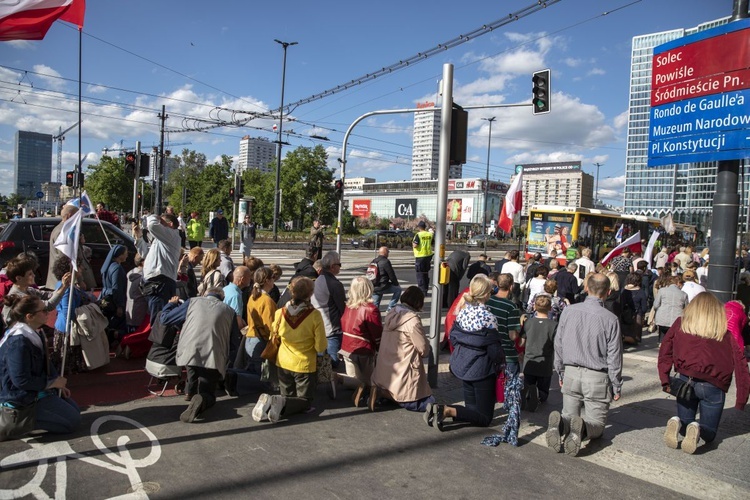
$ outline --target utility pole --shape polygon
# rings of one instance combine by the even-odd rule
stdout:
[[[285,74],[286,68],[287,48],[299,42],[285,42],[275,39],[274,41],[282,45],[283,49],[282,83],[281,88],[281,102],[279,110],[279,116],[277,150],[277,166],[275,178],[274,203],[273,224],[273,240],[278,242],[278,220],[280,213],[280,207],[281,203],[280,196],[280,176],[282,152],[282,133],[284,106]]]
[[[160,118],[160,147],[157,166],[156,181],[156,201],[153,213],[157,215],[161,214],[163,204],[162,199],[163,194],[162,190],[163,186],[164,156],[164,146],[165,122],[168,117],[165,112],[165,105],[163,105],[161,113],[157,116]]]
[[[140,173],[141,159],[141,145],[140,141],[136,141],[136,151],[135,156],[136,166],[134,174],[133,189],[132,213],[132,217],[134,220],[137,216],[137,205],[138,183]]]
[[[483,234],[485,235],[484,244],[485,253],[487,248],[487,214],[488,198],[489,176],[490,160],[491,144],[492,124],[496,119],[494,116],[489,118],[481,118],[489,122],[488,143],[487,156],[486,179],[484,194],[484,203],[483,226]]]
[[[599,163],[598,162],[593,164],[597,167],[596,180],[595,197],[593,205],[594,204],[595,205],[598,199],[598,195],[599,175],[599,168],[605,164]],[[596,207],[591,207],[594,208]]]

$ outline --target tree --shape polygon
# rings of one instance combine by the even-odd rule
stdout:
[[[255,198],[255,203],[253,211],[253,221],[266,226],[271,225],[273,220],[273,212],[274,206],[273,193],[275,185],[275,174],[271,172],[264,173],[257,169],[248,169],[243,172],[244,190],[243,196],[251,196]]]
[[[132,208],[133,186],[133,178],[125,173],[124,158],[114,158],[103,155],[98,164],[89,166],[85,177],[85,188],[93,203],[103,203],[110,211],[128,211]]]
[[[204,154],[195,152],[194,150],[183,149],[181,156],[177,158],[179,161],[180,166],[171,172],[164,187],[165,196],[168,200],[169,204],[173,206],[177,212],[186,211],[190,204],[190,199],[192,195],[195,182],[199,174],[208,163]],[[185,195],[185,202],[183,205],[183,195]]]
[[[185,211],[198,211],[205,220],[210,211],[214,211],[220,208],[224,208],[226,215],[231,216],[231,209],[233,202],[229,196],[229,190],[233,185],[234,178],[231,170],[232,158],[223,154],[220,162],[207,165],[194,177],[187,183],[190,195]]]
[[[282,162],[281,180],[280,187],[282,189],[281,220],[293,220],[298,227],[303,228],[311,224],[313,219],[319,219],[325,224],[331,224],[337,216],[338,205],[333,193],[333,173],[327,166],[328,157],[324,147],[319,145],[313,148],[305,147],[299,147],[288,153]]]

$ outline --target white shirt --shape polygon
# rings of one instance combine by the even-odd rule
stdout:
[[[692,301],[693,298],[700,293],[705,291],[704,287],[694,282],[690,281],[686,281],[682,287],[682,291],[687,294],[688,298],[688,302]]]
[[[595,265],[593,261],[586,257],[581,257],[574,262],[580,267],[576,272],[576,277],[578,281],[579,287],[582,283],[583,279],[581,276],[580,268],[584,268],[583,277],[584,277],[590,273],[595,271]]]
[[[151,215],[147,218],[148,223],[147,227],[150,233],[153,237],[152,243],[144,262],[144,279],[148,280],[157,276],[162,275],[176,281],[178,270],[178,266],[181,244],[181,240],[177,230],[161,225],[159,216]]]
[[[521,284],[525,284],[525,273],[522,265],[515,261],[507,261],[503,266],[501,270],[502,274],[508,273],[512,275],[515,283]]]

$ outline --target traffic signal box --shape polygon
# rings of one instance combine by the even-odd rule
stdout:
[[[343,192],[344,190],[343,181],[339,179],[335,181],[334,186],[334,190],[335,198],[339,200],[343,199]]]
[[[550,111],[550,77],[551,73],[549,69],[545,69],[534,73],[532,78],[533,84],[532,107],[533,115],[549,113]]]
[[[125,171],[127,175],[131,176],[135,175],[136,169],[136,152],[127,152],[125,156]]]

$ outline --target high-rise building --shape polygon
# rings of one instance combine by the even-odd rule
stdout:
[[[51,181],[52,161],[52,135],[25,131],[17,131],[15,135],[14,184],[14,192],[22,196],[34,198],[37,192],[41,191],[42,184]]]
[[[439,171],[439,147],[440,143],[441,115],[440,111],[429,110],[431,111],[417,112],[414,115],[413,138],[413,152],[411,180],[416,181],[437,179]],[[449,179],[459,179],[462,175],[462,166],[450,166]],[[417,108],[434,108],[435,102],[417,103]]]
[[[580,161],[572,161],[538,164],[530,164],[520,165],[523,169],[523,204],[521,216],[528,216],[529,208],[536,205],[556,205],[568,207],[593,207],[593,199],[594,177],[582,171]]]
[[[727,23],[729,17],[703,23],[695,27],[642,35],[634,37],[632,43],[626,164],[626,176],[624,206],[624,212],[662,217],[671,211],[675,221],[695,225],[705,234],[710,226],[713,200],[716,184],[717,162],[688,163],[653,167],[647,167],[649,140],[652,64],[654,47],[670,41]],[[750,179],[746,174],[744,194],[749,195]],[[743,169],[748,165],[746,160]]]
[[[168,182],[170,174],[180,166],[180,159],[171,156],[168,151],[165,150],[164,162],[163,177],[164,183]],[[153,181],[157,180],[157,174],[159,157],[158,152],[152,151],[149,156],[149,179]]]
[[[247,135],[241,139],[240,144],[239,160],[237,166],[238,172],[242,172],[248,169],[257,169],[264,173],[274,171],[274,161],[276,154],[276,144],[263,137],[251,137]]]

